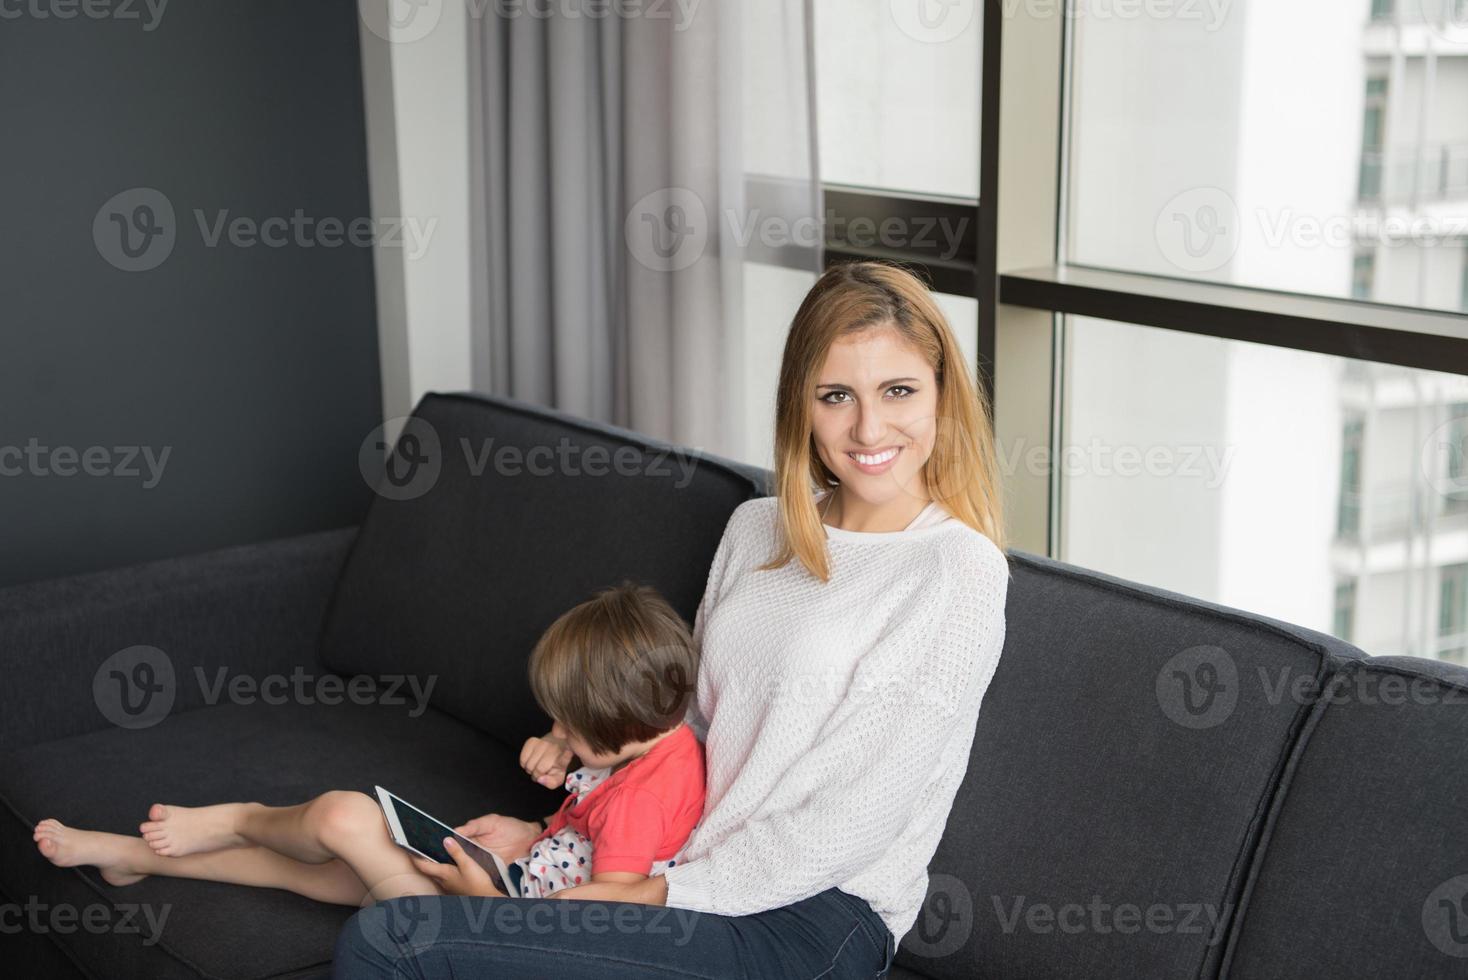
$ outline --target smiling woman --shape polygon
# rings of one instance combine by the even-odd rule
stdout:
[[[928,889],[927,868],[945,828],[973,743],[979,711],[1004,647],[1009,566],[1000,542],[1002,518],[988,413],[946,321],[919,279],[895,266],[863,262],[828,269],[805,299],[790,327],[778,388],[776,448],[778,496],[750,499],[733,510],[714,556],[690,636],[699,658],[696,688],[684,719],[706,751],[707,804],[680,857],[662,873],[610,892],[574,888],[578,900],[481,898],[428,904],[434,935],[426,942],[417,927],[423,908],[398,899],[359,913],[339,938],[334,974],[341,979],[525,974],[599,978],[785,976],[836,979],[887,975],[900,938],[913,927]],[[521,916],[546,925],[527,934],[516,926]],[[672,922],[690,925],[683,940],[672,936]]]
[[[990,419],[947,320],[921,282],[903,269],[873,261],[837,265],[822,276],[799,307],[786,343],[777,398],[777,479],[785,547],[770,568],[797,558],[819,580],[828,578],[822,524],[859,531],[903,530],[931,501],[1004,548],[997,462]],[[819,515],[808,487],[833,490]]]

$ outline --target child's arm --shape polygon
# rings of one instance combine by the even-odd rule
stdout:
[[[666,884],[662,875],[650,877],[629,872],[604,872],[593,876],[592,882],[554,893],[549,897],[580,900],[617,901],[649,905],[664,905],[666,897]]]

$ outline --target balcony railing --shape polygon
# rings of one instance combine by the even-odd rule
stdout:
[[[1397,150],[1389,154],[1382,150],[1363,151],[1360,170],[1359,195],[1362,201],[1389,204],[1425,203],[1468,198],[1468,143],[1453,144],[1429,144],[1418,150],[1414,148]]]

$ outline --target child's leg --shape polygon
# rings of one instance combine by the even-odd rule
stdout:
[[[360,792],[332,791],[300,806],[270,807],[255,803],[235,803],[196,808],[156,805],[150,809],[151,820],[140,826],[147,844],[164,857],[178,857],[246,845],[258,845],[309,865],[339,859],[345,861],[378,899],[410,894],[436,894],[436,885],[415,870],[407,853],[391,842],[378,802]]]
[[[150,874],[286,889],[318,901],[361,907],[367,896],[367,889],[347,864],[338,860],[316,864],[299,862],[262,847],[246,846],[179,858],[159,856],[139,838],[73,829],[48,819],[37,826],[33,835],[43,856],[58,866],[96,865],[105,880],[114,885],[128,885]]]
[[[137,841],[165,862],[224,855],[234,851],[267,850],[297,863],[319,865],[339,859],[357,878],[371,899],[380,900],[402,896],[438,894],[437,886],[414,868],[409,854],[391,841],[378,804],[364,793],[332,791],[305,804],[288,807],[266,807],[259,804],[226,804],[195,809],[155,806],[149,815],[160,818],[143,825],[147,840]],[[240,865],[226,860],[186,866],[202,873],[179,875],[170,864],[149,864],[145,870],[129,858],[127,874],[160,874],[234,881],[235,877],[218,877],[221,873],[242,874]],[[184,845],[184,850],[213,847],[201,853],[159,853],[159,842]],[[247,872],[253,875],[254,863],[248,863]],[[97,864],[81,859],[71,863]]]

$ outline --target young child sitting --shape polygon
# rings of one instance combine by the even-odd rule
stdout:
[[[562,615],[546,632],[532,654],[530,669],[532,692],[555,724],[549,736],[527,740],[520,763],[539,783],[559,783],[571,757],[584,764],[563,778],[570,794],[546,825],[490,813],[456,829],[510,863],[511,890],[519,895],[618,900],[620,892],[672,866],[702,815],[705,796],[704,750],[683,720],[697,668],[687,625],[651,588],[624,585],[604,591]],[[155,874],[286,889],[320,901],[356,905],[404,896],[442,893],[499,895],[484,872],[449,839],[454,867],[415,857],[391,842],[378,802],[363,793],[336,790],[297,806],[271,807],[256,803],[230,803],[196,808],[154,804],[138,837],[73,829],[53,819],[40,821],[32,834],[42,855],[59,867],[94,865],[109,884],[121,887]]]
[[[563,778],[569,794],[538,837],[522,845],[490,847],[510,865],[511,888],[527,899],[542,897],[592,881],[632,881],[663,873],[674,864],[702,814],[706,794],[703,748],[683,719],[696,672],[696,659],[685,623],[652,589],[624,585],[601,593],[563,615],[541,636],[529,664],[531,689],[540,707],[556,721],[550,736],[527,740],[521,763],[535,776],[558,775],[570,755],[584,764]],[[472,862],[455,851],[457,869],[418,858],[414,863],[445,891],[478,894],[484,883]]]

